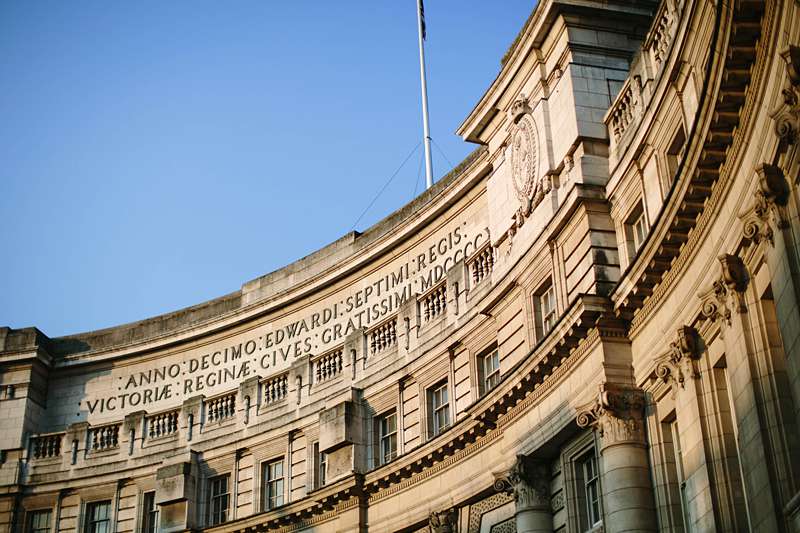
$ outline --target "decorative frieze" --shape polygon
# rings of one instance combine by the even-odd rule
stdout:
[[[596,400],[578,411],[577,418],[578,427],[591,427],[597,430],[602,440],[602,448],[614,445],[627,443],[644,444],[643,414],[644,402],[644,393],[639,389],[627,386],[608,383],[604,383],[600,386],[598,396]]]
[[[656,367],[656,375],[666,383],[673,382],[683,388],[687,378],[695,378],[699,377],[695,364],[700,354],[698,336],[696,330],[689,326],[682,326],[677,332],[677,339],[670,343],[669,353],[658,361]]]

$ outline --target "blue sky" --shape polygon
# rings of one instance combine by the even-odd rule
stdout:
[[[415,1],[251,1],[223,2],[197,0],[166,2],[0,2],[0,239],[0,326],[36,326],[51,337],[122,324],[192,305],[239,289],[242,283],[296,260],[345,234],[421,138]],[[474,148],[453,133],[498,73],[500,59],[534,7],[533,0],[426,0],[427,53],[435,177],[440,177]],[[412,199],[424,186],[420,147],[354,229],[363,230]]]

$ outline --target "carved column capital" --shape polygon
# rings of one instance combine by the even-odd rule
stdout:
[[[695,329],[689,326],[682,326],[677,332],[676,340],[670,343],[669,353],[664,356],[656,363],[656,375],[666,383],[671,381],[683,388],[686,378],[695,378],[700,377],[694,363],[700,357],[699,337]]]
[[[429,517],[429,528],[432,533],[458,533],[458,512],[452,508],[445,510],[432,512]]]
[[[531,509],[551,511],[550,495],[550,468],[546,462],[533,459],[524,455],[517,455],[515,464],[508,473],[506,480],[512,491],[514,498],[517,512]]]
[[[578,411],[577,424],[581,427],[591,427],[597,430],[600,437],[602,448],[618,444],[644,444],[643,418],[644,398],[644,393],[639,389],[628,386],[609,383],[603,383],[600,387],[598,398],[592,403]]]

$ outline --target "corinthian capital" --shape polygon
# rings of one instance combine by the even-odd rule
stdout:
[[[432,533],[458,533],[458,522],[457,511],[454,509],[448,509],[443,511],[435,511],[430,514],[429,521],[429,528]]]
[[[550,496],[550,468],[546,462],[530,458],[524,455],[517,455],[515,463],[504,480],[512,490],[517,511],[528,509],[545,509],[549,511],[551,507]]]
[[[578,411],[577,424],[581,427],[591,427],[597,430],[601,440],[601,444],[603,448],[617,444],[629,443],[634,444],[644,444],[643,419],[644,395],[642,390],[630,386],[607,383],[603,383],[600,387],[598,396],[596,400]]]

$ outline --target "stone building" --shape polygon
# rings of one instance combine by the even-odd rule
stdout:
[[[362,234],[352,233],[300,261],[243,285],[240,291],[177,312],[114,328],[58,338],[31,329],[0,329],[0,523],[11,532],[313,531],[317,532],[800,531],[800,223],[798,219],[800,159],[800,4],[795,0],[541,0],[505,56],[499,74],[457,132],[479,148],[422,196]]]

